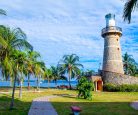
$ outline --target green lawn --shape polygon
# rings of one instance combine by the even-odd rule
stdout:
[[[49,95],[55,95],[59,96],[50,100],[57,111],[59,115],[68,115],[71,113],[70,106],[72,105],[76,105],[81,107],[82,109],[81,115],[95,115],[99,114],[106,115],[137,115],[138,113],[138,111],[137,111],[133,109],[129,106],[130,102],[137,100],[138,100],[138,92],[131,92],[133,93],[127,92],[93,92],[93,100],[91,101],[76,98],[77,94],[76,91],[65,90],[47,89],[41,89],[42,92],[33,92],[34,90],[33,88],[30,93],[26,91],[28,90],[24,89],[23,96],[22,100],[18,98],[18,89],[16,92],[15,106],[15,110],[10,111],[9,108],[10,103],[11,99],[10,94],[0,94],[0,115],[27,115],[28,112],[32,101],[34,98]],[[7,91],[11,92],[11,89],[0,89],[0,92],[7,92]]]

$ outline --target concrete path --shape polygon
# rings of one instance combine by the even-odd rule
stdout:
[[[50,98],[53,98],[57,96],[46,96],[44,97],[40,97],[33,100],[31,107],[29,111],[28,115],[59,115],[57,113],[50,102],[49,101]]]
[[[138,110],[138,101],[135,101],[131,103],[131,107],[135,109],[136,110]]]

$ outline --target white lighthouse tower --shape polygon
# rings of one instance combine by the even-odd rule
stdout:
[[[116,26],[115,21],[115,15],[113,14],[108,14],[105,16],[106,22],[106,27],[102,29],[102,36],[104,39],[104,48],[103,65],[102,70],[105,71],[113,72],[117,73],[124,74],[122,59],[122,56],[120,42],[120,38],[122,35],[122,30],[121,28]]]

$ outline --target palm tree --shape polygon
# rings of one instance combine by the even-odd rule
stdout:
[[[49,89],[49,84],[50,80],[54,79],[53,78],[52,73],[52,69],[51,68],[49,69],[45,68],[44,74],[43,77],[45,79],[48,81],[48,87]]]
[[[70,80],[74,77],[76,77],[80,69],[79,67],[83,67],[83,65],[79,63],[79,58],[76,54],[72,54],[70,55],[64,55],[62,60],[59,62],[59,66],[62,67],[62,72],[68,73],[69,87],[71,90],[71,84]]]
[[[37,79],[37,89],[39,92],[40,88],[40,80],[41,78],[44,74],[44,70],[45,66],[44,62],[40,61],[36,61],[35,63],[34,61],[34,71],[33,69],[34,73],[34,74]]]
[[[26,37],[27,38],[25,34],[20,28],[10,29],[9,27],[1,26],[0,27],[0,46],[1,44],[0,51],[0,67],[2,71],[2,73],[5,78],[12,77],[14,80],[13,90],[12,95],[12,99],[10,107],[12,110],[14,103],[14,99],[15,85],[17,78],[17,70],[16,72],[14,68],[13,68],[15,64],[14,63],[12,54],[14,53],[15,49],[22,50],[26,49],[26,48],[31,50],[34,48],[26,41]]]
[[[123,62],[125,74],[130,75],[128,74],[132,75],[136,75],[135,74],[137,70],[137,64],[131,55],[128,55],[127,52],[126,52],[123,57]]]
[[[63,71],[62,73],[62,67],[61,69],[58,65],[56,66],[51,66],[50,70],[51,68],[51,74],[52,78],[54,81],[57,86],[57,80],[62,79],[63,80],[67,80],[66,76],[65,78]]]
[[[51,71],[51,75],[50,79],[52,79],[55,83],[56,86],[57,84],[57,80],[61,79],[62,80],[67,80],[66,76],[65,78],[63,71],[62,73],[62,67],[61,69],[58,65],[56,66],[51,66],[50,71]]]
[[[137,63],[132,63],[134,64],[131,64],[129,68],[130,74],[130,75],[135,76],[137,73],[138,66]]]
[[[23,48],[27,48],[32,50],[33,49],[31,45],[26,41],[26,36],[24,32],[19,28],[12,29],[8,28],[10,27],[0,26],[0,46],[1,44],[0,51],[0,61],[2,64],[3,60],[4,60],[9,58],[14,49],[20,49],[22,50]],[[6,73],[5,74],[6,71],[4,72],[4,67],[2,70],[3,75],[4,73],[5,73],[4,77],[5,76],[6,77],[8,77],[8,75],[6,75]],[[2,66],[1,67],[2,69]]]
[[[38,58],[40,58],[40,54],[38,52],[34,51],[28,51],[27,54],[27,64],[26,69],[27,67],[26,75],[28,78],[28,90],[30,90],[30,76],[34,74],[34,65]]]
[[[54,82],[55,80],[55,84],[57,84],[57,80],[59,79],[59,72],[58,67],[52,66],[51,66],[50,70],[51,68],[51,72]]]
[[[131,15],[133,11],[137,8],[138,8],[138,0],[127,0],[127,2],[125,3],[123,16],[124,20],[124,21],[128,21],[130,24],[131,20]]]
[[[17,74],[17,75],[14,76],[17,77],[18,80],[20,85],[19,96],[21,99],[22,97],[22,83],[25,76],[25,73],[24,73],[26,70],[26,61],[27,63],[26,53],[24,52],[22,52],[18,50],[14,50],[13,55],[12,53],[14,64],[13,70],[14,68],[15,70]],[[16,82],[15,80],[14,82]]]

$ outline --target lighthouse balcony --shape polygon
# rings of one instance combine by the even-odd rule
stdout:
[[[109,26],[111,27],[106,27],[102,29],[102,34],[101,32],[102,36],[103,37],[108,34],[112,33],[115,34],[119,34],[121,37],[122,33],[122,28],[115,26]]]

